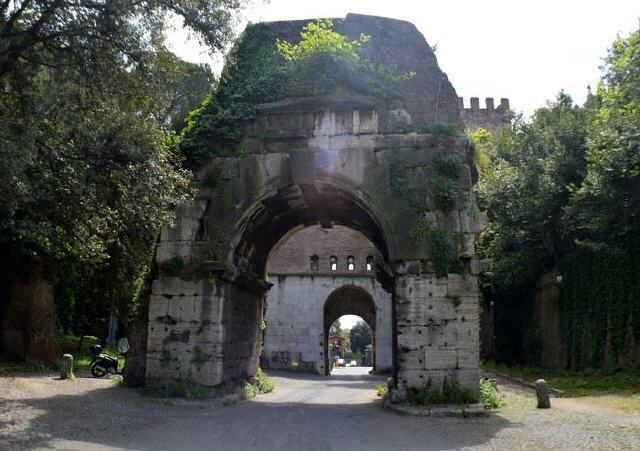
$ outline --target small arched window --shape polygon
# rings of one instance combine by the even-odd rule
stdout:
[[[335,256],[331,256],[330,259],[330,270],[333,271],[337,271],[337,257]]]
[[[368,256],[366,259],[366,270],[369,271],[373,271],[374,267],[374,260],[372,256]]]
[[[319,257],[316,255],[312,255],[310,258],[310,269],[313,271],[318,271],[319,269]]]
[[[355,258],[352,256],[348,256],[347,259],[347,267],[348,271],[354,271],[355,267]]]

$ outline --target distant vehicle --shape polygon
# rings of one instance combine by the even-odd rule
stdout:
[[[345,366],[345,360],[341,358],[340,358],[336,360],[336,365],[337,367],[341,367]]]
[[[350,366],[353,367],[357,366],[357,362],[354,360],[353,359],[350,363]]]

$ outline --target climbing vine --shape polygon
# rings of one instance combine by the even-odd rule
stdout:
[[[258,104],[273,102],[289,97],[303,97],[337,93],[346,86],[360,93],[388,101],[393,98],[398,84],[413,77],[414,73],[397,73],[381,64],[374,64],[362,57],[361,50],[370,37],[363,35],[352,42],[334,29],[332,20],[318,20],[303,27],[299,41],[295,43],[280,39],[277,28],[267,23],[249,25],[231,50],[218,83],[199,109],[195,110],[187,117],[186,126],[181,135],[173,139],[173,146],[184,158],[184,166],[190,169],[198,168],[205,161],[215,156],[239,155],[243,150],[242,145],[246,124],[255,118]]]
[[[640,255],[629,250],[612,253],[596,252],[586,249],[580,249],[561,261],[560,269],[563,279],[561,284],[562,302],[562,329],[564,345],[565,364],[572,369],[595,368],[611,368],[628,367],[634,364],[633,347],[640,339],[640,278],[637,273],[640,266]]]

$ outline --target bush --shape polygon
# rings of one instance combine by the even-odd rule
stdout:
[[[273,383],[269,378],[265,371],[261,368],[258,368],[256,375],[257,387],[261,393],[268,393],[272,391],[275,387]]]
[[[241,393],[242,399],[246,400],[250,399],[254,397],[258,394],[258,390],[255,384],[251,384],[253,383],[247,381],[242,388]]]
[[[485,378],[480,378],[480,401],[486,409],[490,409],[497,408],[504,406],[505,404],[502,398],[499,393],[497,386],[495,382],[489,379]]]

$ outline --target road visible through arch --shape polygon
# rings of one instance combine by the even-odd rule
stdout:
[[[316,375],[303,373],[283,372],[272,372],[270,376],[277,388],[273,393],[256,397],[255,402],[273,405],[280,403],[291,403],[337,405],[372,404],[378,400],[375,389],[376,384],[385,383],[386,376],[369,375],[370,367],[347,367],[333,369],[331,376]]]

